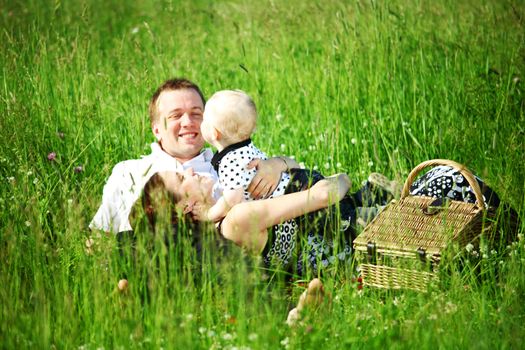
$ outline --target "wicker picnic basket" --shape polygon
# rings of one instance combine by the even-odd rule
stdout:
[[[360,265],[360,269],[364,285],[382,288],[397,289],[412,289],[426,292],[430,283],[438,281],[438,269],[441,258],[455,255],[451,251],[459,252],[470,242],[475,244],[480,235],[490,227],[490,220],[483,220],[488,216],[493,215],[493,211],[485,206],[481,190],[474,176],[462,165],[451,160],[436,159],[423,162],[413,169],[406,180],[399,200],[393,200],[363,231],[353,242],[355,254]],[[436,199],[436,198],[410,195],[410,188],[417,175],[425,168],[439,165],[451,166],[457,169],[468,182],[476,197],[476,204],[452,200]]]

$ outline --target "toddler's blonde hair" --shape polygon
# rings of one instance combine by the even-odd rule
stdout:
[[[210,121],[215,128],[220,132],[225,140],[231,143],[239,142],[248,139],[256,128],[257,113],[255,104],[251,98],[244,92],[240,90],[222,90],[213,94],[206,104],[205,111],[207,115],[211,116]]]

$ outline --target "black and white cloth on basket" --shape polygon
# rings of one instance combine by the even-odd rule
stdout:
[[[436,166],[412,183],[409,194],[417,196],[424,196],[438,198],[449,198],[453,200],[461,201],[471,203],[475,203],[476,199],[473,190],[465,177],[461,174],[459,170],[449,166]],[[485,206],[498,207],[500,203],[499,196],[479,178],[475,176],[482,193]]]

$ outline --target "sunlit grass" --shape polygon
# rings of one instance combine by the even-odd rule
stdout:
[[[519,1],[457,1],[331,2],[277,1],[250,2],[166,1],[118,2],[73,0],[4,2],[0,6],[0,148],[0,285],[0,336],[2,348],[250,348],[255,349],[376,347],[519,348],[523,337],[525,274],[523,241],[480,252],[463,270],[452,269],[443,286],[426,293],[358,289],[351,269],[331,273],[323,280],[333,299],[293,331],[283,323],[291,303],[303,290],[301,286],[267,282],[252,261],[236,250],[221,263],[211,263],[209,254],[200,269],[186,246],[168,250],[161,243],[142,234],[134,263],[121,259],[113,235],[95,234],[88,253],[86,228],[99,203],[103,185],[115,163],[148,153],[152,137],[147,116],[147,102],[154,89],[169,76],[185,76],[199,83],[207,95],[224,88],[242,88],[256,100],[260,116],[255,142],[269,154],[294,155],[297,160],[326,174],[343,171],[351,176],[355,190],[370,171],[378,171],[402,181],[417,163],[432,158],[449,158],[464,164],[478,174],[524,217],[525,186],[524,45],[525,6]],[[130,283],[127,293],[117,291],[117,282],[125,273]]]

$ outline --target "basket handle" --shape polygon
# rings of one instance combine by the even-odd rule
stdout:
[[[400,199],[401,200],[409,196],[410,192],[410,188],[413,182],[419,173],[424,169],[428,167],[440,165],[449,166],[455,168],[466,178],[474,193],[476,198],[476,205],[480,208],[485,209],[484,202],[481,190],[478,183],[475,178],[473,174],[463,165],[454,161],[450,160],[442,159],[433,159],[421,163],[412,170],[408,176],[403,187]]]

